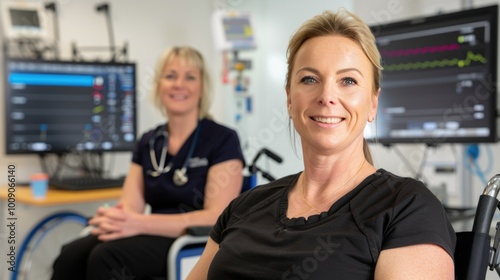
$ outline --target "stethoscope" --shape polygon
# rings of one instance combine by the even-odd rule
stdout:
[[[165,125],[158,128],[155,134],[155,136],[150,139],[149,144],[149,151],[152,164],[154,170],[148,170],[146,173],[154,177],[160,176],[161,174],[168,173],[171,169],[173,165],[173,160],[166,166],[165,165],[168,147],[168,133]],[[192,142],[187,156],[181,168],[174,170],[173,181],[176,186],[181,186],[185,185],[188,181],[187,170],[189,161],[193,155],[194,149],[197,143],[200,129],[200,124],[198,123],[194,133],[194,138]],[[163,138],[164,143],[161,152],[159,165],[156,159],[155,150],[155,143],[159,138]]]

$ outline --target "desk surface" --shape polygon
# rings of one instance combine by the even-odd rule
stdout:
[[[30,187],[25,186],[17,186],[15,190],[15,196],[16,202],[26,203],[26,204],[42,206],[57,205],[61,205],[75,203],[96,202],[94,201],[116,199],[120,197],[122,187],[101,189],[87,190],[73,191],[65,190],[49,189],[45,199],[37,199],[33,198]],[[0,187],[0,200],[6,200],[8,197],[8,191],[6,187]]]

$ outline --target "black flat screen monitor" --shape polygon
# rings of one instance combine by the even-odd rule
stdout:
[[[382,58],[383,74],[376,125],[369,125],[365,135],[367,139],[384,144],[403,143],[425,143],[433,145],[443,143],[485,143],[497,141],[497,95],[496,91],[497,75],[498,6],[479,8],[380,25],[371,26]]]
[[[5,93],[5,118],[6,154],[62,153],[88,151],[95,152],[132,151],[136,138],[136,67],[135,63],[112,63],[9,59],[6,58],[4,71]]]

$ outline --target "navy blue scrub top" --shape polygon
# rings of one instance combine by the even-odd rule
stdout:
[[[133,153],[132,162],[142,166],[145,186],[144,195],[145,201],[152,206],[152,213],[180,213],[203,209],[205,189],[209,167],[228,160],[239,159],[245,166],[245,162],[237,133],[233,130],[208,119],[202,119],[199,123],[200,128],[199,137],[192,156],[189,160],[187,172],[188,182],[182,186],[176,186],[173,182],[174,171],[181,168],[186,160],[191,145],[194,140],[194,131],[188,138],[175,157],[167,152],[165,166],[172,162],[172,168],[168,173],[164,173],[157,177],[151,176],[148,171],[154,170],[150,156],[150,139],[156,135],[157,129],[164,128],[164,124],[143,134]],[[160,165],[160,157],[164,142],[164,137],[157,137],[154,147],[157,161]],[[223,181],[224,177],[219,179]]]

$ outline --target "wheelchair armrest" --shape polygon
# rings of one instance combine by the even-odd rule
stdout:
[[[172,244],[168,252],[167,261],[167,265],[168,279],[177,279],[176,276],[180,273],[178,269],[177,258],[182,249],[191,246],[198,246],[204,247],[209,238],[208,234],[212,227],[210,226],[198,226],[194,227],[189,227],[184,235],[177,238]]]
[[[191,226],[193,227],[188,227],[186,231],[187,234],[193,236],[208,236],[212,227],[210,226]]]

